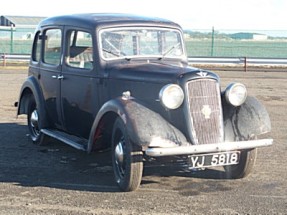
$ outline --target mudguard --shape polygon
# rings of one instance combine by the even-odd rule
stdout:
[[[38,108],[38,111],[43,120],[41,121],[43,122],[47,124],[47,125],[42,125],[43,128],[48,126],[48,121],[46,115],[47,117],[45,106],[44,98],[42,92],[38,83],[34,76],[29,76],[23,84],[21,88],[20,93],[18,105],[17,115],[26,114],[28,113],[28,105],[32,95],[34,96],[36,104]]]
[[[238,107],[234,107],[223,100],[224,125],[225,127],[225,141],[233,141],[248,140],[253,139],[260,135],[271,131],[271,124],[269,116],[267,111],[263,105],[254,97],[248,96],[244,104]]]
[[[107,114],[113,113],[120,117],[124,122],[127,128],[128,133],[130,138],[133,143],[141,146],[143,150],[151,143],[154,138],[169,140],[180,146],[185,143],[187,143],[185,136],[177,129],[166,121],[165,119],[155,112],[154,112],[138,102],[133,98],[128,99],[122,98],[116,98],[118,99],[111,100],[104,104],[98,113],[94,122],[90,135],[87,152],[91,152],[93,146],[95,133],[99,125],[100,120]]]

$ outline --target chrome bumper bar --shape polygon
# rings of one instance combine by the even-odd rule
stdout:
[[[227,142],[215,144],[192,145],[188,146],[166,147],[167,148],[161,147],[146,148],[146,152],[145,150],[146,155],[154,157],[165,156],[186,155],[196,154],[209,153],[215,153],[219,152],[232,151],[248,149],[269,146],[273,144],[273,139],[262,139],[260,140],[251,140],[247,141],[231,142]]]

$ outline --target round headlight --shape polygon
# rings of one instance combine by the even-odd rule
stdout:
[[[171,109],[176,109],[182,105],[184,98],[184,94],[182,89],[179,85],[173,84],[168,84],[162,88],[159,94],[159,97],[161,102],[166,108]]]
[[[238,106],[242,105],[245,101],[247,97],[247,92],[246,88],[243,84],[239,83],[232,83],[228,85],[225,92],[225,96],[227,101],[228,102],[232,105],[234,106]]]

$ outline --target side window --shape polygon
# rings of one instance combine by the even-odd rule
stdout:
[[[32,60],[38,62],[39,62],[40,58],[41,49],[41,45],[40,32],[37,32],[34,38],[33,46],[32,55]]]
[[[61,44],[61,30],[59,29],[48,29],[44,34],[45,43],[44,58],[44,62],[49,64],[58,65],[60,64],[61,54],[61,49],[62,51]]]
[[[92,38],[91,34],[83,31],[79,31],[73,30],[68,33],[68,45],[69,43],[68,51],[66,59],[66,63],[71,67],[81,68],[86,69],[92,69],[93,67],[93,47]]]

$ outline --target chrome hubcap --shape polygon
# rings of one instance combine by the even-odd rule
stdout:
[[[115,160],[120,176],[123,177],[125,172],[125,160],[124,143],[125,145],[123,138],[121,138],[117,145],[116,145],[114,153],[115,153]]]
[[[31,129],[33,133],[33,135],[38,136],[40,132],[39,129],[39,119],[38,115],[37,110],[34,110],[31,114],[30,119],[30,123]]]

